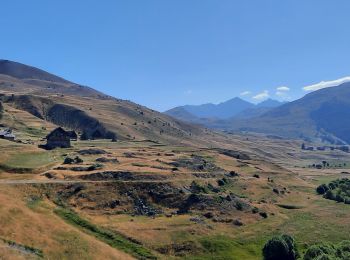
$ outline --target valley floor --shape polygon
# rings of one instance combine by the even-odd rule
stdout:
[[[250,136],[250,140],[232,137],[231,143],[225,143],[225,149],[162,145],[146,141],[133,142],[87,141],[75,141],[72,148],[44,151],[31,144],[23,144],[0,140],[2,155],[0,160],[0,254],[2,259],[216,259],[261,259],[262,246],[274,235],[286,233],[294,236],[302,254],[309,245],[322,241],[336,242],[349,239],[350,219],[350,205],[325,199],[315,193],[316,185],[349,175],[350,155],[322,151],[308,152],[299,150],[300,144],[281,140],[274,142]],[[341,162],[342,167],[331,167],[317,170],[308,166],[323,160]],[[68,164],[66,158],[73,159]]]

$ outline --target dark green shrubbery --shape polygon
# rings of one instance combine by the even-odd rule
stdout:
[[[223,186],[227,184],[228,184],[228,180],[226,178],[222,178],[222,179],[217,180],[217,182],[219,186]]]
[[[328,184],[322,184],[316,188],[316,192],[321,195],[325,198],[330,200],[334,200],[341,203],[350,204],[350,180],[346,178],[342,178],[344,179],[339,179],[332,181]]]
[[[343,241],[340,243],[335,245],[333,244],[323,243],[315,245],[310,246],[307,250],[304,256],[304,260],[336,260],[350,259],[350,241]]]
[[[291,236],[287,235],[282,235],[280,236],[276,236],[269,240],[265,245],[263,249],[263,254],[264,260],[292,260],[296,259],[300,257],[294,240]],[[316,244],[308,247],[304,255],[303,260],[341,260],[350,259],[350,241],[343,241],[337,244],[325,243]]]
[[[299,254],[294,240],[291,236],[287,235],[283,235],[274,237],[268,241],[265,245],[263,249],[263,254],[264,260],[294,260],[298,258]]]
[[[63,164],[73,164],[74,163],[74,159],[70,158],[71,157],[66,157],[64,160]]]
[[[78,156],[77,155],[74,159],[69,157],[67,157],[64,159],[64,163],[62,164],[71,164],[78,163],[76,164],[81,163],[84,161]]]
[[[202,186],[195,181],[191,181],[193,182],[191,183],[190,188],[192,192],[193,193],[197,194],[202,193],[208,193],[208,189],[206,187]]]
[[[323,184],[321,185],[316,188],[316,191],[317,193],[322,195],[326,193],[329,189],[327,185],[325,184]]]
[[[326,244],[322,243],[324,244],[314,245],[310,246],[306,252],[304,256],[304,260],[325,259],[329,259],[329,257],[334,256],[336,251],[334,247],[332,245]]]

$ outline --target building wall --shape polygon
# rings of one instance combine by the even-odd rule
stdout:
[[[67,148],[71,147],[70,142],[70,140],[48,140],[47,143],[47,147],[51,149],[56,148]]]

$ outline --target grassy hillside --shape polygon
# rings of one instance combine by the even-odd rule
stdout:
[[[65,81],[56,80],[60,87],[67,88],[64,94],[56,92],[57,88],[46,89],[46,84],[55,78],[41,72],[29,80],[26,74],[1,75],[0,85],[3,114],[0,125],[14,129],[16,142],[0,139],[1,154],[0,161],[0,258],[15,259],[236,259],[261,259],[263,246],[272,236],[287,233],[294,236],[302,256],[310,245],[320,242],[339,242],[350,239],[348,232],[350,208],[347,204],[325,199],[316,193],[317,186],[349,175],[350,154],[339,150],[301,150],[301,141],[290,140],[255,134],[240,135],[217,133],[176,120],[152,110],[130,102],[83,91],[81,95]],[[45,136],[58,125],[81,132],[98,130],[104,135],[94,139],[72,141],[72,148],[48,151],[38,148]],[[289,108],[281,107],[280,116],[289,115],[289,110],[297,114],[298,108],[293,106]],[[107,138],[107,133],[115,133],[119,139],[116,143]],[[36,84],[44,79],[46,83]]]
[[[116,135],[118,139],[139,140],[149,139],[158,142],[171,142],[176,143],[180,142],[195,143],[194,138],[205,140],[206,131],[198,127],[175,120],[165,115],[131,102],[110,97],[92,89],[75,84],[43,71],[29,66],[9,61],[0,61],[0,99],[6,106],[5,116],[1,123],[6,126],[14,127],[14,110],[27,112],[41,120],[86,134],[88,138],[111,138]],[[21,120],[22,123],[29,124],[28,120]]]

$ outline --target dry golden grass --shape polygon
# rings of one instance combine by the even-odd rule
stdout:
[[[10,186],[0,185],[0,236],[11,241],[43,250],[45,258],[54,259],[133,259],[132,257],[109,246],[80,231],[66,223],[58,217],[52,211],[52,205],[48,202],[42,202],[33,208],[27,207],[24,195],[19,186]]]

